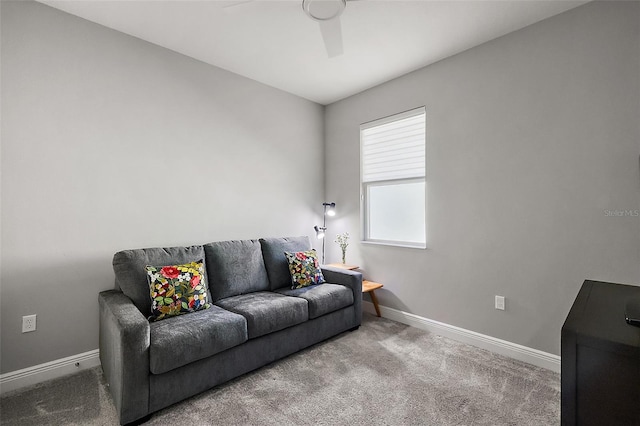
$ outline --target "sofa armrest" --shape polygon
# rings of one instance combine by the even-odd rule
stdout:
[[[360,272],[329,266],[321,266],[322,272],[325,279],[328,283],[340,284],[350,288],[353,292],[354,300],[355,317],[353,326],[356,327],[361,324],[362,316],[362,275]]]
[[[147,415],[149,407],[149,360],[150,326],[148,321],[128,297],[118,290],[110,290],[99,293],[99,309],[100,315],[99,338],[99,351],[102,367],[112,395],[121,424],[130,423]]]

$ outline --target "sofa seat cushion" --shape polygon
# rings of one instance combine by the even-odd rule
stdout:
[[[216,305],[230,311],[241,315],[246,318],[249,339],[257,337],[277,331],[302,323],[309,319],[307,301],[301,298],[291,297],[272,292],[256,292],[230,297],[217,301]]]
[[[247,322],[244,317],[216,306],[211,306],[210,308],[185,315],[171,317],[164,320],[150,323],[150,347],[149,352],[151,373],[160,374],[210,356],[245,342],[248,338],[247,329]]]
[[[284,288],[276,290],[277,293],[304,299],[308,302],[309,318],[313,319],[348,306],[352,305],[354,301],[352,290],[344,285],[325,283],[296,289]]]

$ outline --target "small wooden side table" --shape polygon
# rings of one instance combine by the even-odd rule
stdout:
[[[354,270],[359,268],[359,266],[355,265],[344,264],[340,263],[331,263],[325,266],[328,266],[333,267],[350,270]]]
[[[363,280],[362,285],[362,290],[363,294],[366,293],[370,293],[371,299],[378,317],[382,317],[381,316],[378,303],[374,290],[378,289],[383,287],[383,284],[367,280]]]
[[[362,293],[370,293],[371,299],[378,317],[381,317],[380,311],[377,298],[374,291],[378,289],[383,287],[383,284],[367,280],[363,280],[362,285]],[[332,263],[327,265],[328,266],[340,268],[350,270],[354,270],[360,268],[355,265],[350,265],[339,263]]]

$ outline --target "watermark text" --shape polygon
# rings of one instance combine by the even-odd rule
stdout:
[[[639,217],[640,215],[640,210],[637,209],[633,210],[609,210],[605,209],[603,214],[607,217]]]

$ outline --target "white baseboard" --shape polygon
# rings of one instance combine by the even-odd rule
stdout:
[[[380,305],[381,316],[395,321],[421,329],[474,346],[556,372],[560,373],[560,356],[552,354],[493,337],[416,315]],[[375,315],[375,310],[371,302],[363,301],[363,310]]]
[[[100,365],[99,354],[99,350],[95,349],[87,352],[60,359],[0,375],[0,394],[4,394],[11,391],[52,379],[64,376],[71,373]]]

